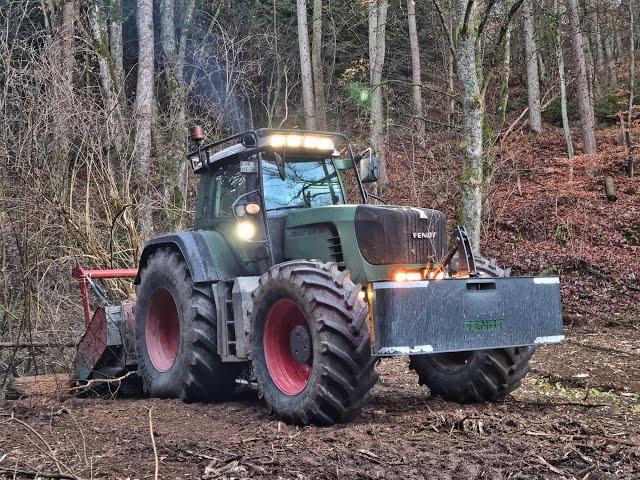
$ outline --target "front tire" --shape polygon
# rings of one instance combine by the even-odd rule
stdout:
[[[180,254],[169,249],[159,249],[150,255],[146,265],[141,271],[141,281],[137,289],[136,320],[135,331],[138,368],[145,389],[152,397],[169,398],[180,398],[186,402],[219,400],[228,397],[235,387],[237,368],[222,363],[217,353],[216,312],[211,285],[194,285],[188,267]]]
[[[432,393],[447,400],[462,403],[478,403],[490,401],[501,401],[510,393],[519,387],[530,368],[529,362],[535,350],[535,346],[459,352],[411,356],[409,367],[417,372],[420,385],[426,385]],[[479,258],[476,261],[476,269],[482,276],[493,277],[504,277],[509,275],[510,271],[499,268],[494,260]]]
[[[253,373],[258,384],[259,392],[272,412],[289,423],[327,425],[347,422],[358,416],[369,399],[370,390],[377,380],[371,351],[369,331],[366,320],[367,306],[358,295],[361,289],[351,281],[348,272],[340,272],[335,264],[312,261],[292,261],[275,266],[262,276],[253,297],[250,338]]]

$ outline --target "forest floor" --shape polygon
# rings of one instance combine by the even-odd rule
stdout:
[[[23,396],[0,404],[0,477],[13,478],[15,471],[71,474],[57,478],[153,478],[157,459],[159,478],[307,478],[362,479],[370,478],[435,479],[517,478],[640,479],[640,181],[623,176],[624,154],[613,129],[599,132],[601,155],[575,157],[573,182],[568,182],[569,162],[562,157],[562,136],[556,130],[537,138],[514,135],[497,158],[505,165],[516,165],[516,174],[498,172],[483,248],[519,274],[560,273],[561,278],[567,341],[560,346],[541,347],[532,360],[532,369],[523,386],[499,404],[460,406],[430,396],[427,389],[419,386],[405,359],[383,360],[379,365],[380,380],[363,415],[349,425],[326,428],[288,426],[271,417],[253,390],[243,387],[236,397],[226,403],[186,405],[176,400],[139,399],[123,400],[70,397],[65,376],[18,380],[16,389]],[[617,202],[607,202],[603,192],[603,176],[613,175],[618,191]],[[149,428],[154,432],[156,456]]]

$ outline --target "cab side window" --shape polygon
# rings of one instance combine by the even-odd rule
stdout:
[[[225,163],[206,172],[201,175],[198,194],[198,205],[195,223],[195,229],[211,227],[220,222],[229,221],[233,219],[232,205],[238,197],[246,192],[246,175],[240,172],[240,168],[238,160]]]

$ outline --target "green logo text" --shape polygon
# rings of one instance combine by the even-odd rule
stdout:
[[[503,320],[501,319],[493,319],[491,320],[470,320],[464,322],[464,329],[473,331],[476,330],[487,330],[498,329],[501,327]]]

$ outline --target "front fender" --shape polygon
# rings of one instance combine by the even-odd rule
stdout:
[[[235,256],[222,235],[213,231],[200,232],[196,231],[184,231],[157,237],[148,242],[143,251],[140,259],[138,273],[134,282],[137,286],[140,281],[140,273],[145,266],[150,254],[159,248],[168,247],[180,252],[188,266],[192,279],[194,283],[210,283],[231,278],[239,274],[239,267]]]

